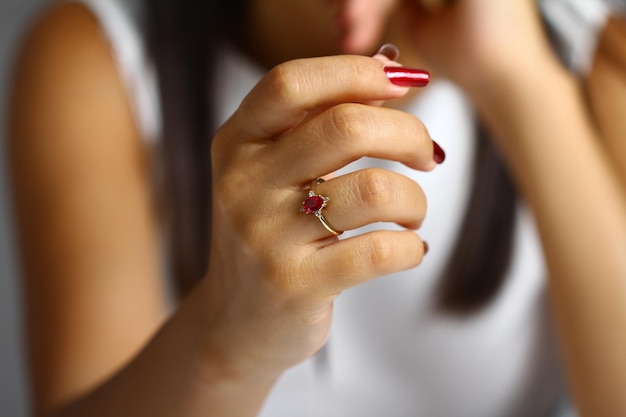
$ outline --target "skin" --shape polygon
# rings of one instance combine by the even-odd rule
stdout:
[[[387,35],[400,45],[407,63],[424,65],[460,85],[486,121],[537,219],[550,273],[550,294],[574,397],[583,415],[626,415],[626,402],[618,389],[626,384],[626,362],[623,357],[626,321],[626,215],[622,161],[610,151],[621,145],[616,107],[603,106],[598,98],[609,84],[592,83],[594,73],[607,71],[599,59],[586,85],[592,100],[590,109],[577,82],[558,65],[543,36],[531,1],[461,0],[450,6],[425,8],[408,1],[368,0],[363,8],[348,0],[325,3],[309,9],[311,2],[254,0],[241,47],[271,69],[213,139],[214,211],[210,269],[206,277],[168,314],[161,280],[158,216],[151,201],[146,149],[134,125],[124,88],[95,20],[78,5],[64,4],[51,9],[33,28],[22,49],[12,100],[10,153],[24,273],[31,369],[37,415],[254,416],[276,380],[286,368],[311,356],[324,344],[331,324],[333,301],[341,292],[382,275],[419,265],[425,248],[415,230],[425,215],[426,200],[418,184],[391,171],[369,170],[330,180],[317,187],[320,194],[334,197],[325,214],[340,231],[383,220],[396,222],[408,230],[397,232],[381,231],[342,240],[332,237],[316,222],[304,222],[301,214],[283,209],[299,205],[311,179],[330,173],[364,154],[399,161],[418,170],[434,169],[432,142],[425,127],[414,116],[371,104],[405,96],[408,90],[390,85],[381,68],[393,64],[386,59],[349,56],[297,60],[275,66],[288,59],[337,53],[370,53],[382,42],[377,35],[391,18],[394,24]],[[332,36],[313,36],[297,16],[315,21],[321,34],[337,23],[338,14],[342,23]],[[263,190],[263,206],[251,209],[247,199]],[[626,97],[615,93],[611,99],[620,104]],[[620,73],[612,68],[612,81],[618,83]]]
[[[536,11],[530,1],[505,2],[477,0],[463,2],[419,26],[417,39],[424,40],[422,52],[432,57],[430,62],[464,88],[491,130],[536,218],[549,271],[549,295],[564,357],[569,384],[579,411],[583,416],[620,415],[626,413],[626,401],[618,388],[626,382],[626,362],[624,355],[626,316],[626,212],[625,198],[626,184],[619,172],[624,170],[623,155],[613,153],[624,146],[619,114],[626,102],[623,90],[608,91],[609,83],[622,85],[626,74],[614,68],[610,75],[603,71],[602,63],[606,58],[599,57],[583,86],[556,62],[539,30]],[[608,108],[598,95],[608,93],[616,107]],[[597,98],[587,103],[581,87]],[[454,39],[463,39],[466,43],[455,49]],[[613,132],[614,136],[603,136],[600,131]],[[604,75],[608,75],[607,84],[600,84]]]
[[[590,76],[586,77],[585,82],[586,92],[590,101],[598,128],[610,154],[616,170],[620,176],[622,183],[626,183],[626,143],[623,139],[623,133],[626,129],[626,122],[618,109],[623,108],[626,91],[625,77],[626,71],[626,43],[624,39],[626,35],[626,23],[623,18],[612,17],[599,38],[598,52],[593,63]]]
[[[243,40],[243,46],[247,53],[269,68],[289,59],[338,54],[359,54],[372,55],[380,45],[388,18],[397,7],[399,0],[318,0],[309,2],[284,0],[250,0],[248,19]]]

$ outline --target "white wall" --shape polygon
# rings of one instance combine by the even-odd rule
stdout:
[[[6,102],[12,64],[17,44],[26,24],[36,9],[48,0],[0,0],[0,417],[27,417],[29,410],[24,372],[21,333],[21,322],[18,285],[13,257],[13,246],[11,242],[11,232],[12,224],[7,196],[6,169]]]

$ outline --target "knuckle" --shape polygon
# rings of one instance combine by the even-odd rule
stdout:
[[[413,128],[413,135],[420,138],[424,139],[428,139],[429,137],[429,133],[425,125],[420,119],[413,115],[409,115],[412,128]]]
[[[290,61],[279,65],[270,70],[264,79],[267,84],[267,89],[266,94],[274,101],[281,103],[291,103],[301,95],[303,90],[303,77],[296,62]]]
[[[359,172],[356,179],[357,185],[355,188],[358,194],[357,198],[367,207],[381,207],[390,204],[393,199],[393,195],[394,185],[392,180],[384,170],[380,169],[370,169]]]
[[[402,129],[401,134],[410,141],[411,147],[409,151],[413,155],[409,162],[416,164],[423,162],[431,158],[430,154],[423,150],[430,147],[430,135],[426,127],[422,121],[415,116],[410,114],[404,114],[401,123]]]
[[[422,188],[416,183],[412,181],[410,184],[410,189],[406,190],[405,194],[411,194],[415,196],[411,200],[411,213],[413,217],[413,224],[412,228],[416,229],[420,228],[425,217],[428,209],[428,201],[426,196]]]
[[[357,105],[351,104],[341,104],[333,107],[326,112],[323,125],[323,135],[333,140],[341,140],[353,142],[353,138],[359,138],[364,129],[365,120],[362,113]]]
[[[319,284],[315,278],[304,273],[303,270],[308,270],[302,266],[307,262],[294,252],[289,253],[289,249],[285,249],[280,252],[276,251],[270,254],[268,259],[265,259],[263,272],[267,280],[267,284],[280,294],[283,298],[300,300],[312,291]]]
[[[414,130],[412,137],[417,138],[418,142],[418,145],[420,148],[427,147],[427,148],[431,146],[430,144],[431,140],[430,134],[424,123],[414,116],[412,125]],[[427,155],[422,153],[426,159],[432,159],[430,154]]]
[[[392,240],[388,239],[387,235],[383,234],[372,234],[366,238],[360,252],[360,263],[368,270],[378,273],[389,270],[389,265],[392,265],[395,257],[395,249]]]

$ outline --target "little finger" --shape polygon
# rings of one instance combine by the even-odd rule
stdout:
[[[412,231],[375,231],[339,241],[320,250],[317,254],[318,258],[317,263],[320,269],[319,274],[325,280],[320,284],[325,286],[330,294],[334,294],[381,276],[413,268],[420,264],[426,251],[426,246],[419,236]]]

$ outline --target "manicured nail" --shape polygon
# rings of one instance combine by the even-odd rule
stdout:
[[[396,45],[390,43],[386,43],[379,48],[375,55],[379,55],[377,54],[383,55],[392,61],[396,61],[400,57],[400,52]]]
[[[438,164],[440,164],[444,162],[446,157],[444,150],[440,147],[440,145],[433,140],[432,142],[433,144],[433,157],[434,161]]]
[[[387,76],[392,84],[403,87],[424,87],[430,82],[430,75],[427,71],[420,69],[404,67],[394,67],[388,66],[383,68]]]
[[[423,255],[426,255],[427,254],[429,250],[429,246],[427,242],[423,241],[423,245],[424,249],[423,251]]]

